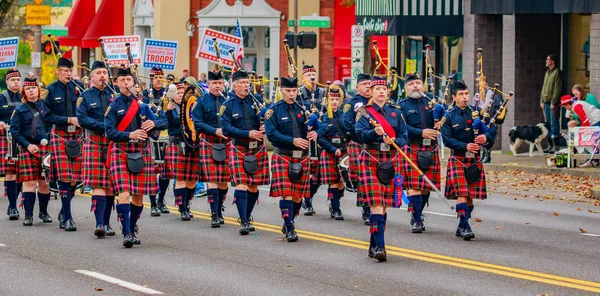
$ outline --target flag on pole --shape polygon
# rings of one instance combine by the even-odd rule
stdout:
[[[238,64],[242,65],[242,61],[244,56],[243,42],[242,42],[239,47],[236,53],[235,54],[235,58]],[[235,37],[240,37],[243,41],[243,33],[242,29],[240,25],[239,18],[236,20],[236,24]],[[235,66],[235,64],[233,70],[235,71],[237,70]]]

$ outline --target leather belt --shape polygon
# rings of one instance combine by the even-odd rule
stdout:
[[[385,152],[390,151],[392,146],[384,143],[382,142],[383,143],[371,144],[363,144],[363,149],[368,150],[376,150]]]
[[[169,136],[169,143],[179,144],[179,143],[184,141],[182,137],[178,136]]]
[[[274,150],[274,152],[278,154],[283,155],[289,156],[293,158],[300,158],[304,157],[308,155],[308,151],[306,150],[292,150],[281,148],[275,147]]]
[[[473,158],[475,157],[475,153],[466,151],[452,151],[452,155],[455,156],[462,157]]]
[[[97,136],[106,137],[106,136],[105,132],[99,132],[91,130],[87,130],[86,128],[86,133],[89,135]]]
[[[236,139],[232,139],[231,143],[234,145],[250,149],[253,148],[258,148],[258,141],[251,141]]]

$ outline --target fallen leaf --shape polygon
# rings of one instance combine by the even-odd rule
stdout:
[[[476,225],[471,228],[480,228],[478,227],[480,226]]]
[[[555,211],[553,214],[555,215],[553,216],[558,216],[559,214],[559,213]]]
[[[286,267],[294,267],[294,265],[292,264],[286,264]]]
[[[582,209],[581,208],[577,208],[577,211],[581,211]]]
[[[588,209],[588,212],[593,213],[598,213],[598,211]]]
[[[499,229],[498,230],[503,228],[500,226],[496,226],[495,229]]]
[[[477,219],[476,217],[475,222],[482,222],[482,219],[478,218]]]
[[[518,200],[515,196],[514,200]]]
[[[580,228],[579,229],[581,233],[587,233],[587,230]]]
[[[527,225],[531,224],[531,222],[525,222],[526,226]]]
[[[95,291],[103,291],[103,288],[95,287],[97,288],[94,288]]]

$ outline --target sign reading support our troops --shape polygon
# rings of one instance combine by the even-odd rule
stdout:
[[[110,64],[114,64],[118,65],[123,64],[129,64],[127,57],[127,53],[125,44],[130,42],[131,53],[135,64],[141,64],[140,47],[140,36],[103,36],[104,47],[106,52],[106,58]]]
[[[147,68],[151,68],[155,66],[158,66],[165,70],[174,70],[175,68],[178,45],[178,41],[170,41],[150,39],[145,39],[144,46],[144,57],[142,67]]]
[[[18,47],[19,41],[19,37],[11,37],[9,38],[4,38],[0,39],[0,69],[16,67],[17,63]]]
[[[218,59],[216,54],[216,50],[214,45],[213,38],[216,38],[219,48],[222,65],[233,68],[234,62],[229,50],[233,49],[234,54],[242,43],[242,38],[232,35],[231,35],[207,28],[204,32],[201,43],[196,54],[196,58],[218,63]]]

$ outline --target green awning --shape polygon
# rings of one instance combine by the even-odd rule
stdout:
[[[471,1],[471,13],[476,14],[542,14],[595,13],[600,12],[600,1],[596,0],[477,0],[475,1]]]

